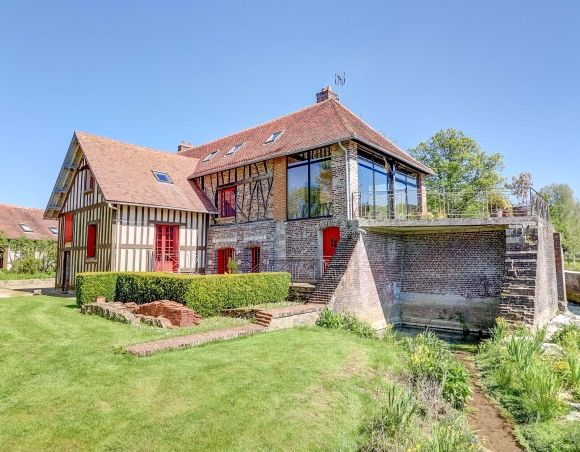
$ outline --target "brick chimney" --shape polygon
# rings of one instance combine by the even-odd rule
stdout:
[[[191,142],[188,144],[184,141],[181,141],[183,142],[179,145],[178,146],[178,153],[181,152],[194,148]]]
[[[316,94],[317,99],[317,103],[321,102],[328,99],[333,99],[337,101],[339,100],[337,95],[336,94],[332,92],[332,90],[331,86],[326,87],[328,88],[322,88],[320,92]]]

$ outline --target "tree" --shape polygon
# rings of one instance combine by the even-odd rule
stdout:
[[[438,132],[427,141],[420,143],[417,147],[409,149],[409,153],[415,158],[432,169],[436,175],[427,178],[426,183],[428,189],[437,191],[454,192],[460,192],[466,190],[472,190],[477,191],[499,187],[506,181],[500,174],[504,168],[503,157],[500,153],[489,155],[483,151],[477,142],[471,138],[465,136],[462,131],[450,128]]]
[[[556,230],[562,234],[562,246],[564,251],[575,253],[580,251],[580,203],[574,196],[573,190],[566,184],[551,184],[541,189],[540,194],[550,203],[550,219]]]

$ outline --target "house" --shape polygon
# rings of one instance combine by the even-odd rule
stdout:
[[[205,245],[209,213],[216,213],[215,208],[201,189],[187,178],[199,162],[195,159],[150,149],[75,131],[45,213],[45,218],[58,219],[59,227],[56,287],[66,290],[75,288],[75,275],[80,272],[117,271],[166,271],[196,273],[203,270],[205,259]]]
[[[58,222],[53,220],[48,221],[43,219],[44,211],[40,209],[10,205],[6,204],[0,204],[0,229],[9,241],[24,237],[33,240],[56,240],[58,233]],[[19,252],[12,249],[12,251],[9,246],[5,248],[0,248],[0,269],[10,270],[12,266],[12,262],[20,257]]]
[[[183,141],[174,155],[76,132],[68,152],[46,212],[46,217],[60,219],[58,287],[74,286],[74,275],[80,271],[183,271],[209,274],[226,272],[229,259],[237,261],[240,272],[289,271],[295,281],[308,281],[317,284],[310,301],[326,304],[338,311],[349,310],[379,328],[390,322],[449,328],[485,329],[499,313],[535,326],[545,323],[562,302],[563,272],[558,266],[559,238],[549,221],[547,204],[531,189],[523,201],[504,215],[489,211],[491,193],[429,193],[424,182],[434,172],[418,162],[343,106],[329,87],[318,92],[314,104],[293,113],[207,143],[194,146]],[[493,193],[508,199],[514,194]]]

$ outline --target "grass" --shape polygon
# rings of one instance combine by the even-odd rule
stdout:
[[[399,367],[394,350],[380,342],[362,339],[342,331],[307,328],[279,331],[136,359],[122,350],[129,345],[165,337],[169,334],[183,334],[151,327],[137,327],[109,321],[96,316],[82,316],[70,299],[39,296],[0,299],[0,442],[3,450],[36,451],[71,451],[84,450],[107,451],[242,450],[356,450],[363,439],[360,426],[378,407],[371,387],[383,381],[386,371]],[[231,325],[240,319],[206,319],[195,331]]]
[[[49,273],[38,273],[30,274],[16,273],[8,272],[4,270],[0,270],[0,280],[17,280],[38,279],[42,279],[55,278],[55,272]]]
[[[481,372],[487,392],[497,399],[504,410],[517,424],[515,434],[523,445],[531,452],[558,451],[562,452],[577,451],[580,440],[580,429],[576,422],[568,422],[563,419],[570,410],[564,401],[580,402],[580,327],[566,327],[554,334],[551,341],[560,347],[554,352],[545,352],[541,345],[545,340],[545,330],[532,333],[523,327],[511,326],[500,317],[493,331],[492,339],[485,341],[480,348],[476,363]]]
[[[580,261],[578,261],[575,263],[572,261],[566,261],[565,260],[564,265],[565,270],[574,271],[580,271]]]

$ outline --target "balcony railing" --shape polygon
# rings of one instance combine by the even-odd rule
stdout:
[[[421,220],[436,219],[510,217],[537,216],[549,220],[549,203],[534,190],[530,188],[517,193],[513,191],[502,189],[479,191],[445,192],[426,191],[364,192],[352,193],[352,210],[354,218],[377,220],[381,221],[392,220]]]

